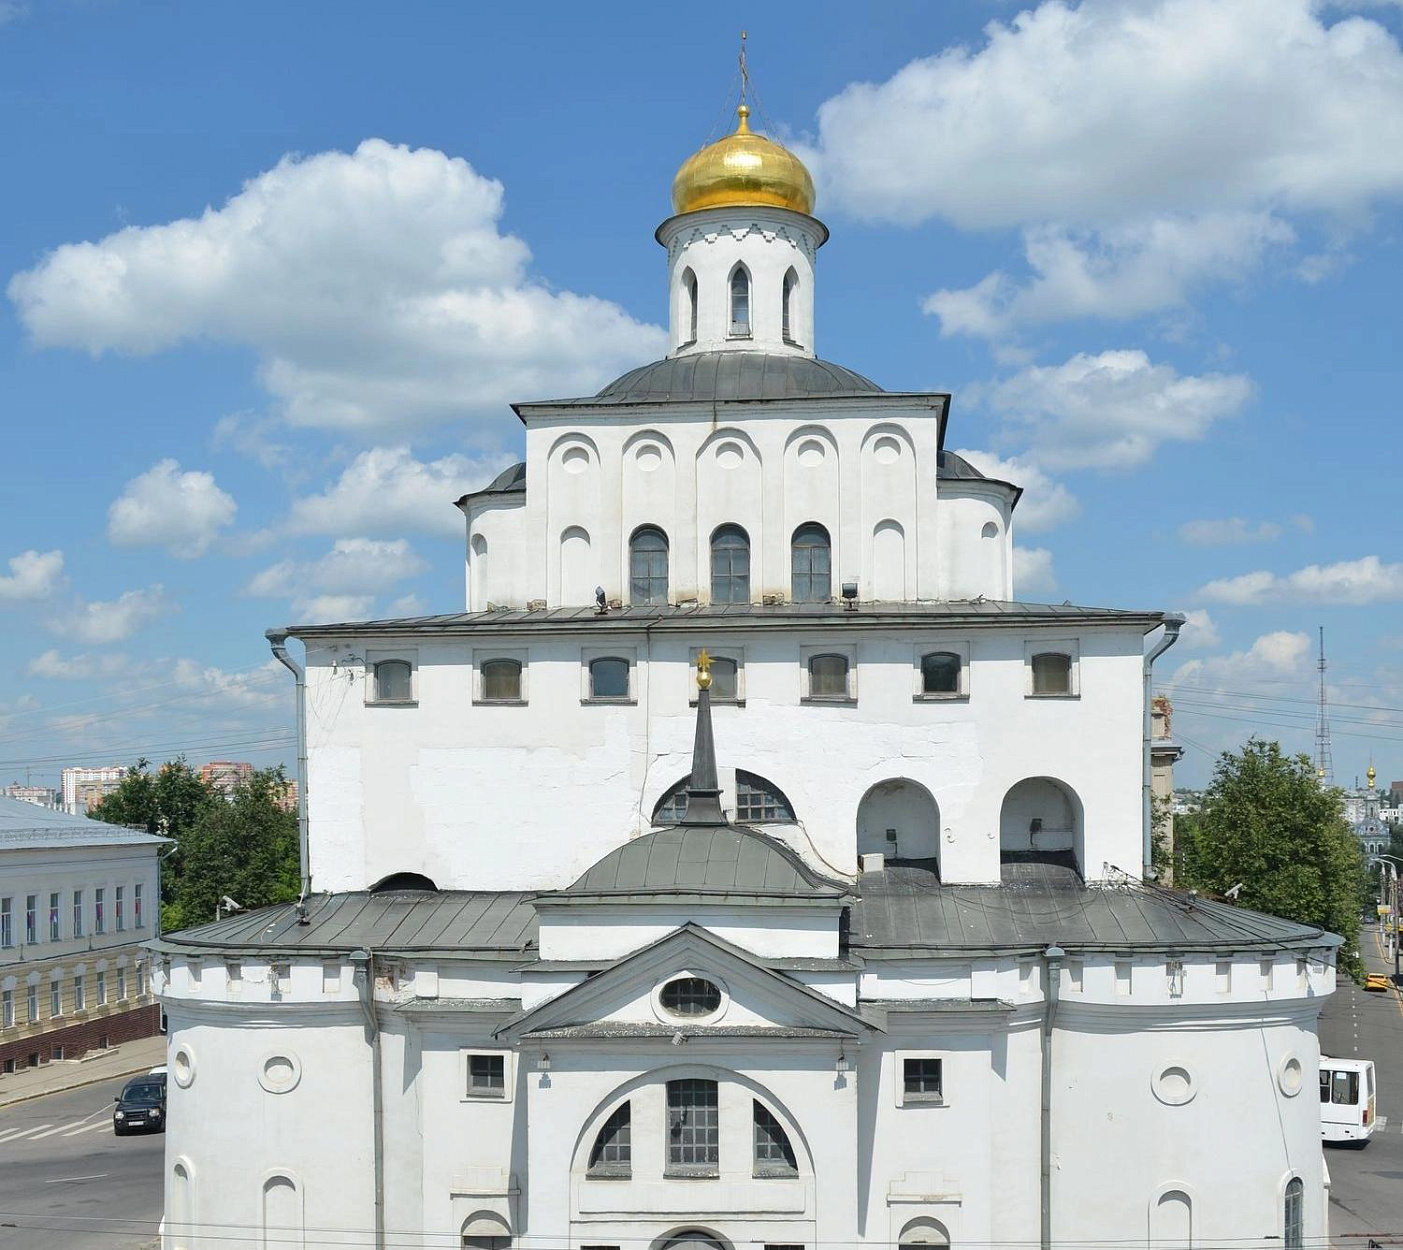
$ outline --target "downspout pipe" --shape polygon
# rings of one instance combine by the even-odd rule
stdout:
[[[1052,1210],[1051,1177],[1052,1139],[1051,1126],[1053,1031],[1060,994],[1060,973],[1065,951],[1053,943],[1043,953],[1045,976],[1044,994],[1045,1000],[1041,1045],[1040,1187],[1040,1250],[1052,1250]]]
[[[380,1033],[374,1000],[375,978],[375,952],[365,949],[357,949],[348,956],[356,969],[357,990],[366,1022],[367,1038],[371,1052],[373,1192],[374,1198],[374,1246],[379,1250],[385,1248],[385,1187],[382,1070]]]
[[[298,788],[298,809],[300,892],[296,907],[298,923],[307,924],[306,897],[310,890],[308,795],[308,762],[306,720],[306,667],[293,659],[287,650],[286,643],[289,633],[284,629],[269,629],[265,634],[275,658],[294,674],[295,687],[297,755],[296,776]]]
[[[1152,740],[1152,670],[1154,661],[1178,641],[1185,617],[1179,614],[1168,614],[1163,619],[1164,633],[1157,643],[1145,654],[1142,667],[1143,688],[1142,831],[1142,875],[1147,881],[1155,877],[1153,865],[1152,776],[1151,748]]]

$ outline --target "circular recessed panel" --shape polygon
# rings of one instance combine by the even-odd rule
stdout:
[[[893,463],[901,457],[902,449],[899,440],[889,435],[885,435],[878,438],[873,445],[873,451],[876,459],[881,463],[888,464]]]
[[[656,444],[642,444],[635,453],[635,462],[640,471],[651,472],[659,468],[662,463],[662,455],[661,450]]]
[[[1288,1097],[1295,1097],[1301,1090],[1304,1083],[1304,1070],[1300,1061],[1293,1055],[1288,1054],[1281,1062],[1278,1069],[1278,1084],[1283,1094]]]
[[[589,453],[584,447],[573,446],[566,449],[562,457],[562,463],[567,472],[577,474],[583,472],[589,465],[590,458]]]
[[[739,467],[744,462],[744,450],[739,443],[727,441],[718,445],[716,452],[717,463],[723,468],[732,469]]]
[[[187,1088],[192,1084],[195,1074],[195,1061],[194,1054],[188,1046],[182,1044],[175,1052],[170,1063],[170,1073],[176,1084],[181,1088]]]
[[[1159,1070],[1153,1078],[1152,1087],[1156,1098],[1167,1105],[1174,1106],[1184,1105],[1192,1100],[1196,1092],[1196,1086],[1191,1072],[1185,1065],[1178,1063],[1171,1063]]]
[[[264,1057],[259,1066],[259,1083],[268,1092],[278,1094],[285,1093],[294,1089],[300,1080],[301,1068],[300,1061],[292,1054],[271,1054]]]
[[[798,451],[798,459],[800,464],[805,467],[818,467],[823,463],[826,453],[823,443],[817,439],[806,439],[800,445]]]

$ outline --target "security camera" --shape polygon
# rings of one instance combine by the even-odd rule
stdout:
[[[1244,886],[1244,882],[1238,882],[1225,892],[1225,897],[1234,900],[1238,898]]]
[[[223,909],[229,912],[235,912],[245,910],[240,904],[227,895],[221,898],[220,903]]]

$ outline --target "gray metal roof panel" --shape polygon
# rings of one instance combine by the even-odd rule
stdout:
[[[170,839],[123,826],[43,807],[6,796],[0,796],[0,850],[97,846],[159,846],[168,843]]]
[[[484,487],[476,491],[466,493],[456,501],[459,506],[468,501],[486,496],[518,494],[527,491],[525,461],[511,465]]]
[[[701,400],[791,399],[823,395],[866,395],[883,393],[881,388],[867,378],[839,365],[796,353],[772,353],[730,350],[679,354],[635,368],[601,389],[594,397],[563,402],[595,405],[646,402],[685,402]]]

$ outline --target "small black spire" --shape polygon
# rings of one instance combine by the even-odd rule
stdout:
[[[686,792],[688,801],[685,813],[679,823],[691,826],[714,826],[728,823],[720,803],[721,791],[718,782],[710,706],[710,658],[704,648],[697,657],[697,682],[699,689],[692,769]]]

